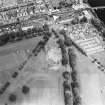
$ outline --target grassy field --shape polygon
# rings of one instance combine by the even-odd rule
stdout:
[[[77,53],[77,65],[76,67],[78,71],[79,75],[81,89],[81,93],[82,101],[83,105],[104,105],[103,94],[101,91],[101,90],[104,85],[105,80],[104,77],[105,79],[105,74],[104,74],[98,70],[97,66],[91,62],[88,58],[82,55],[78,52]]]
[[[11,81],[11,85],[10,86],[0,98],[0,105],[4,105],[4,102],[8,103],[8,105],[60,105],[64,105],[63,88],[62,86],[63,82],[62,73],[63,69],[62,67],[57,71],[49,70],[47,66],[46,56],[46,52],[42,51],[41,51],[37,57],[32,57],[28,62],[23,71],[20,73],[19,74],[18,78],[14,79],[11,79],[11,74],[16,71],[18,71],[17,66],[19,64],[25,59],[25,52],[28,48],[30,50],[35,47],[38,41],[32,40],[30,41],[32,42],[28,41],[28,42],[26,41],[12,45],[6,46],[5,47],[0,49],[0,52],[4,51],[2,50],[8,51],[2,56],[0,56],[0,68],[1,72],[0,79],[0,86],[8,81]],[[8,98],[10,93],[13,93],[17,95],[17,101],[14,103],[9,102]],[[22,92],[22,86],[24,85],[28,85],[30,88],[30,93],[26,95],[25,96]],[[21,51],[21,53],[16,53],[17,50],[14,49],[17,49]],[[51,45],[53,44],[51,43],[48,44]],[[49,48],[51,46],[48,46],[48,47]]]

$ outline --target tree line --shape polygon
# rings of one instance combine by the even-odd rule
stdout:
[[[17,41],[21,41],[21,40],[35,37],[40,36],[42,36],[49,31],[49,29],[47,25],[43,25],[43,27],[35,28],[37,27],[26,29],[28,30],[24,31],[22,29],[15,32],[14,31],[10,32],[7,32],[0,36],[0,46],[6,45],[8,42],[12,43]]]

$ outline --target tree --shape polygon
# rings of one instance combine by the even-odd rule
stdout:
[[[71,77],[74,83],[75,82],[77,81],[77,72],[73,70],[71,73]]]
[[[72,25],[78,24],[79,22],[79,18],[77,17],[75,17],[71,22]]]
[[[66,71],[65,72],[64,71],[62,75],[64,79],[69,80],[70,78],[70,72]]]
[[[68,91],[72,90],[70,88],[70,82],[67,80],[66,79],[63,83],[64,91],[70,90]]]
[[[72,90],[74,98],[79,96],[80,93],[79,88],[73,88]]]
[[[22,32],[23,34],[23,31],[19,31],[19,34],[18,32],[16,40],[19,41],[23,39]]]
[[[4,34],[5,35],[0,36],[0,46],[5,45],[9,40],[9,39],[8,35]]]
[[[16,102],[17,98],[17,96],[16,95],[12,93],[11,95],[10,93],[8,100],[11,102]]]
[[[79,84],[78,81],[74,81],[76,82],[72,82],[71,85],[72,89],[77,88],[79,88]]]
[[[72,92],[71,91],[67,91],[66,93],[65,91],[64,97],[65,101],[65,105],[72,105],[73,101],[72,103],[73,100],[72,96]]]
[[[91,23],[99,32],[102,31],[103,28],[101,22],[96,18],[92,18],[91,21]]]
[[[31,91],[30,90],[29,86],[24,85],[22,88],[22,93],[26,95],[27,94]]]
[[[44,24],[43,26],[43,30],[46,31],[50,30],[49,29],[49,28],[47,24]]]
[[[74,54],[74,50],[71,48],[70,47],[68,51],[69,59],[69,64],[72,69],[74,69],[76,64],[76,55]]]
[[[14,42],[16,37],[16,32],[12,32],[8,34],[9,38],[9,42]]]
[[[62,52],[62,65],[64,65],[64,66],[68,64],[68,59],[67,54]]]
[[[73,101],[73,105],[81,105],[81,97],[79,96],[75,96],[77,97],[74,97]]]
[[[87,20],[86,16],[82,16],[84,17],[80,19],[80,23],[82,24],[87,22]]]

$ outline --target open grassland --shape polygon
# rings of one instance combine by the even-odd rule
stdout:
[[[46,58],[46,54],[43,50],[39,53],[37,57],[32,57],[28,62],[23,70],[19,72],[19,76],[16,78],[11,78],[11,74],[18,70],[17,68],[19,64],[25,60],[27,56],[28,53],[25,51],[29,50],[31,51],[36,45],[38,42],[38,40],[30,40],[28,43],[28,41],[15,44],[8,47],[9,46],[5,46],[5,48],[1,48],[0,51],[1,53],[3,50],[7,52],[1,56],[0,57],[0,87],[8,81],[10,81],[11,85],[9,87],[1,97],[0,95],[0,105],[5,105],[4,103],[8,103],[7,105],[60,105],[64,105],[63,89],[62,84],[63,84],[62,71],[65,69],[61,67],[58,71],[52,71],[48,69],[47,64]],[[17,98],[16,102],[14,103],[9,102],[8,98],[10,93],[16,94]],[[23,85],[27,85],[30,89],[30,90],[29,94],[25,95],[22,93],[22,89]],[[20,51],[17,53],[18,49]]]
[[[104,74],[99,70],[95,64],[90,61],[92,60],[88,60],[90,59],[86,57],[77,52],[77,65],[76,67],[78,71],[79,75],[81,89],[81,93],[82,101],[83,105],[104,105],[104,101],[103,98],[105,97],[104,93],[105,94],[103,91],[102,93],[102,88],[104,87],[105,79],[104,80],[105,75],[105,74]]]

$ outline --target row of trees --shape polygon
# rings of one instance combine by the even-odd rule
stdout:
[[[72,48],[71,49],[70,48],[68,52],[69,58],[69,62],[71,69],[72,67],[71,78],[72,80],[71,85],[73,96],[73,105],[81,105],[81,101],[80,92],[80,88],[78,80],[78,76],[77,73],[78,75],[75,65],[76,67],[76,54],[75,56],[74,52]]]
[[[69,47],[73,45],[74,46],[84,55],[87,56],[87,55],[83,50],[82,48],[81,48],[73,41],[72,40],[70,37],[68,37],[65,30],[62,30],[59,32],[62,36],[63,34],[64,40],[64,42],[65,46]],[[70,53],[72,54],[74,53],[71,53],[73,51],[68,52]],[[74,56],[73,54],[72,57]],[[70,49],[69,48],[69,50],[70,50]]]
[[[63,40],[61,39],[59,39],[57,43],[58,43],[62,53],[62,65],[65,66],[68,64],[68,58],[66,48]]]
[[[83,16],[80,20],[79,17],[75,17],[71,22],[71,24],[76,25],[74,24],[79,24],[80,23],[81,24],[89,22],[88,21],[88,20],[86,16]]]
[[[104,39],[102,40],[105,41],[105,27],[104,23],[100,21],[96,18],[92,18],[91,20],[91,24],[100,32],[101,32],[100,36]]]
[[[72,93],[70,83],[70,72],[69,71],[65,71],[62,73],[63,79],[64,77],[63,87],[64,97],[65,105],[73,105],[71,104],[72,102]],[[66,43],[65,39],[61,39],[60,37],[61,35],[65,35],[66,34],[64,30],[59,32],[58,34],[55,30],[52,30],[52,31],[54,34],[56,39],[59,39],[57,41],[57,45],[58,43],[60,50],[61,48],[62,58],[62,64],[63,66],[67,66],[68,62],[68,55],[66,49],[67,45],[66,47],[65,41]]]
[[[73,98],[72,95],[72,91],[70,83],[70,72],[68,71],[64,71],[62,75],[63,75],[64,80],[63,87],[64,91],[64,95],[65,105],[72,105],[73,101],[72,102]]]
[[[63,0],[59,2],[59,6],[57,7],[58,9],[67,8],[71,8],[74,2],[72,1],[67,2],[66,0]]]
[[[0,97],[3,93],[4,95],[4,93],[10,85],[10,82],[6,82],[0,89]]]
[[[71,48],[70,47],[68,51],[69,59],[69,64],[72,69],[75,69],[76,63],[75,58],[76,60],[76,55],[74,54],[74,50]]]
[[[55,6],[52,8],[56,9],[69,8],[71,8],[74,2],[70,0],[69,3],[65,0],[63,0],[59,2],[58,6]]]
[[[65,105],[72,105],[73,104],[73,100],[72,91],[71,85],[70,74],[71,76],[70,71],[64,71],[62,75],[63,75],[64,81],[63,85],[64,93],[64,97]],[[65,30],[62,30],[58,33],[64,37],[64,40],[59,39],[58,41],[59,45],[60,49],[61,47],[62,57],[62,63],[64,66],[68,65],[69,61],[67,52],[66,47],[68,47],[72,46],[72,44],[70,40],[69,39],[68,37],[67,39],[67,35]]]
[[[9,42],[13,42],[20,41],[21,40],[30,38],[40,36],[44,36],[42,35],[49,31],[49,29],[47,25],[45,25],[41,28],[35,28],[35,27],[31,29],[29,29],[26,31],[20,30],[16,32],[14,32],[6,33],[0,36],[0,46],[7,44]]]
[[[67,35],[66,31],[64,30],[62,30],[58,33],[61,35],[63,35],[64,39],[64,43],[66,47],[69,47],[73,45],[72,41],[71,40]]]
[[[100,32],[103,30],[103,23],[101,22],[96,18],[92,18],[90,21],[93,26]]]
[[[43,40],[41,40],[38,44],[32,51],[32,53],[35,55],[33,56],[37,56],[37,55],[41,50],[42,49],[43,49],[51,36],[51,33],[47,32],[47,34],[46,32],[43,38]]]
[[[75,46],[73,42],[67,35],[65,30],[62,30],[58,33],[61,35],[63,35],[64,39],[64,40],[59,39],[58,42],[60,49],[61,47],[62,55],[63,55],[62,58],[63,63],[61,64],[65,63],[63,64],[66,65],[69,63],[71,69],[72,67],[72,72],[68,71],[63,72],[64,84],[63,82],[64,93],[65,105],[73,105],[71,104],[76,105],[81,105],[81,100],[79,92],[79,85],[77,75],[78,77],[76,67],[76,56],[74,52],[74,49],[72,48],[73,44]],[[68,52],[68,53],[67,55],[66,47],[69,47]]]

